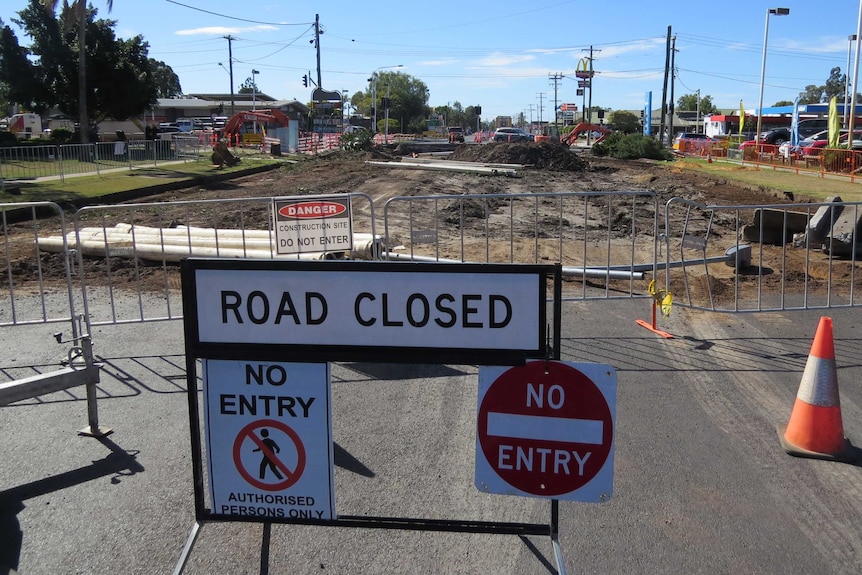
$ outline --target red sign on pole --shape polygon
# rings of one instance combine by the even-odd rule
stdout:
[[[492,367],[480,369],[480,380],[477,436],[476,485],[483,492],[584,501],[604,501],[610,497],[612,490],[616,377],[612,366],[597,364],[579,364],[550,361],[533,361],[518,367]]]

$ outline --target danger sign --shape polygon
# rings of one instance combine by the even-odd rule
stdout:
[[[353,243],[351,208],[350,197],[338,196],[295,199],[281,199],[273,200],[273,206],[277,253],[281,255],[317,252],[351,251]]]
[[[332,446],[329,365],[324,363],[279,363],[248,361],[203,360],[203,385],[207,456],[213,512],[218,515],[284,519],[335,519],[333,450]]]
[[[615,370],[609,365],[543,361],[532,361],[520,367],[480,367],[477,427],[476,485],[479,490],[492,493],[597,502],[607,500],[612,493],[616,380]]]

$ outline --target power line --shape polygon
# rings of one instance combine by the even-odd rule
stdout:
[[[199,8],[178,2],[174,0],[165,0],[165,1],[185,8],[232,20],[265,25],[282,26],[295,26],[306,25],[309,23],[299,23],[293,24],[285,22],[268,22],[252,20],[227,15]]]

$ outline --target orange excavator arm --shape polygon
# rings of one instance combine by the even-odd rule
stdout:
[[[580,134],[588,131],[593,132],[598,132],[603,135],[594,141],[594,143],[598,143],[612,132],[601,125],[592,124],[587,122],[583,122],[576,125],[571,132],[562,138],[561,142],[567,145],[572,145],[576,143]]]

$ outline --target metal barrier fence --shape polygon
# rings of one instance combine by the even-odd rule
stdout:
[[[66,240],[77,247],[83,307],[92,326],[182,319],[179,268],[178,262],[184,257],[312,259],[328,259],[344,257],[343,252],[321,252],[298,255],[278,255],[271,214],[274,197],[84,207],[75,214],[75,231]],[[350,194],[354,222],[354,252],[349,256],[359,259],[375,259],[380,250],[376,235],[373,203],[369,195]],[[52,251],[59,248],[57,238],[41,238],[41,248]]]
[[[65,341],[63,331],[55,333],[56,342],[71,344],[64,363],[67,367],[33,375],[16,373],[7,365],[0,366],[5,376],[10,377],[11,381],[0,383],[0,406],[81,385],[86,386],[89,426],[80,432],[89,435],[104,435],[110,431],[99,427],[95,387],[99,380],[99,367],[95,364],[86,312],[78,316],[72,281],[75,252],[65,244],[66,223],[62,208],[50,201],[0,205],[0,216],[2,220],[3,240],[0,255],[4,272],[3,290],[0,294],[0,329],[16,326],[69,323],[72,339]],[[60,230],[63,240],[58,262],[43,259],[39,246],[39,240],[45,228],[41,222],[51,216],[50,231]],[[19,352],[8,345],[4,351]],[[55,269],[49,269],[53,262]]]
[[[672,295],[674,305],[718,312],[761,312],[856,307],[862,305],[862,296],[856,286],[862,276],[857,270],[862,251],[856,247],[862,203],[842,203],[712,206],[674,197],[665,206],[666,265],[657,278]],[[733,235],[715,232],[719,227],[732,230]]]
[[[0,181],[29,180],[48,177],[54,177],[62,181],[69,175],[93,174],[97,175],[106,170],[122,168],[128,169],[181,160],[196,160],[202,158],[202,146],[196,137],[177,137],[170,140],[136,140],[82,144],[0,147]]]
[[[642,281],[647,273],[655,274],[658,265],[658,203],[654,193],[642,191],[624,192],[581,192],[394,197],[388,200],[384,208],[384,233],[389,250],[383,255],[384,259],[406,259],[424,261],[486,262],[507,263],[560,263],[567,278],[565,294],[569,299],[607,299],[645,296],[646,290]]]

